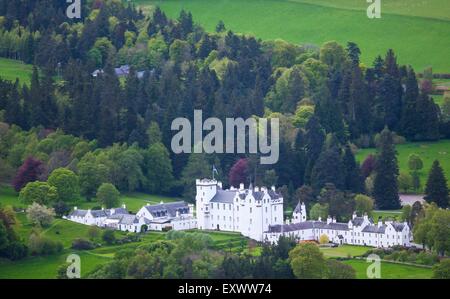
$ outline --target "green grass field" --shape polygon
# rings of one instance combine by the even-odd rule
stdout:
[[[381,279],[427,279],[432,277],[432,269],[423,267],[399,264],[387,262],[381,262]],[[370,264],[363,260],[351,259],[343,262],[353,267],[356,271],[356,277],[359,279],[367,279],[367,268]]]
[[[328,258],[335,258],[339,257],[342,258],[346,258],[350,255],[352,257],[360,256],[372,248],[370,247],[363,246],[345,245],[340,245],[342,246],[332,248],[330,247],[320,247],[321,252]]]
[[[445,20],[450,20],[450,6],[446,5],[449,2],[446,0],[389,0],[385,1],[381,1],[382,5],[382,13],[395,14],[409,16],[415,16],[440,19]],[[354,0],[289,0],[293,2],[308,3],[330,7],[350,9],[364,11],[366,11],[368,5],[366,1]]]
[[[388,219],[400,221],[401,221],[401,217],[402,213],[401,210],[394,210],[390,211],[373,211],[372,214],[373,221],[377,223],[380,216],[383,220]]]
[[[438,142],[429,142],[409,143],[397,145],[398,158],[400,170],[402,172],[409,172],[408,165],[408,159],[409,155],[414,153],[419,155],[423,161],[424,167],[420,174],[420,176],[422,187],[426,182],[428,173],[435,159],[438,159],[445,172],[447,180],[450,180],[450,140],[442,140]],[[376,149],[362,149],[356,154],[356,159],[361,162],[370,154],[374,154]]]
[[[296,1],[278,0],[218,0],[214,1],[202,0],[192,0],[188,1],[176,0],[155,1],[151,0],[135,0],[135,2],[149,10],[151,5],[159,5],[170,17],[175,18],[179,15],[180,10],[184,9],[192,12],[195,21],[202,25],[209,31],[213,31],[219,20],[223,20],[227,28],[237,32],[253,35],[264,40],[282,39],[295,43],[320,45],[327,41],[335,40],[345,45],[349,41],[357,42],[362,51],[362,61],[369,66],[377,55],[384,55],[388,48],[393,48],[397,54],[400,63],[413,65],[417,71],[421,71],[428,66],[432,66],[435,72],[450,72],[450,62],[448,51],[450,47],[450,21],[414,16],[420,14],[438,18],[450,15],[445,12],[449,5],[443,0],[436,2],[426,10],[418,6],[410,12],[405,8],[399,8],[405,15],[393,14],[388,14],[395,11],[394,6],[383,13],[381,19],[368,19],[365,10],[344,9],[349,6],[350,0],[335,1],[338,8],[304,3],[300,0]],[[416,0],[412,3],[422,3],[423,1]],[[366,5],[366,1],[360,1],[362,5]]]
[[[0,279],[51,279],[56,278],[58,267],[62,265],[70,254],[75,253],[79,255],[81,260],[81,276],[83,277],[91,271],[95,269],[98,265],[106,263],[111,260],[111,258],[98,255],[88,252],[79,252],[66,250],[62,254],[42,257],[31,257],[15,262],[4,260],[0,260]]]
[[[18,77],[20,84],[28,84],[31,79],[32,70],[32,66],[23,63],[19,61],[4,58],[0,58],[0,77],[8,80],[15,81]]]

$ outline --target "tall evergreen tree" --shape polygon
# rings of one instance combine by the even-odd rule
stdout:
[[[439,129],[439,107],[434,103],[433,99],[426,94],[422,93],[419,97],[417,102],[416,109],[417,126],[416,133],[413,140],[422,140],[431,141],[438,140],[440,136]]]
[[[377,151],[377,157],[375,170],[376,174],[374,182],[373,193],[377,207],[380,209],[397,209],[401,207],[399,198],[397,176],[399,175],[399,171],[397,158],[397,154],[393,140],[392,132],[386,127],[381,133]]]
[[[19,92],[18,91],[19,82],[18,79],[17,79],[7,99],[6,108],[6,112],[5,116],[6,122],[11,123],[9,124],[23,125],[22,111]]]
[[[319,156],[321,152],[325,139],[325,133],[318,120],[316,116],[311,117],[306,126],[306,133],[305,137],[306,143],[305,147],[306,155],[306,163],[305,176],[304,180],[305,184],[311,184],[311,173],[315,163]]]
[[[355,159],[355,157],[349,145],[345,147],[343,158],[343,163],[345,175],[345,190],[349,190],[355,193],[364,193],[364,181],[361,172],[360,168]]]
[[[419,95],[419,90],[417,81],[416,76],[414,71],[411,67],[407,73],[406,84],[406,88],[405,93],[403,97],[403,105],[401,121],[401,128],[402,133],[406,138],[411,139],[415,136],[417,129],[421,124],[418,123],[416,111],[417,100]]]
[[[328,183],[332,183],[338,189],[343,190],[345,187],[345,177],[341,174],[345,173],[340,147],[336,137],[332,135],[328,135],[323,150],[320,155],[315,164],[311,174],[311,185],[316,193],[317,195],[323,187]]]
[[[430,203],[435,202],[440,208],[448,208],[450,204],[449,201],[449,189],[447,185],[447,180],[445,176],[442,168],[438,160],[435,160],[430,171],[426,185],[425,191],[426,197],[425,195],[425,200]]]

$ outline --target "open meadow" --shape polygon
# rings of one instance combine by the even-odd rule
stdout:
[[[381,274],[381,279],[428,279],[432,277],[432,268],[426,267],[407,265],[382,261],[380,266]],[[357,279],[367,279],[367,269],[370,264],[366,260],[356,259],[352,259],[343,261],[344,263],[353,267],[356,271],[356,275]]]
[[[438,159],[444,171],[448,182],[450,179],[450,140],[442,140],[438,142],[424,142],[408,143],[397,145],[396,148],[398,153],[398,157],[400,172],[409,172],[408,165],[408,159],[410,154],[416,154],[420,156],[423,161],[424,166],[420,174],[422,188],[427,181],[428,173],[434,160]],[[370,154],[374,154],[377,150],[373,149],[360,149],[356,155],[356,159],[361,162]]]
[[[31,79],[32,70],[32,66],[24,63],[20,61],[2,58],[0,58],[0,77],[14,82],[18,77],[20,84],[28,84]]]
[[[432,66],[435,73],[450,73],[450,62],[448,56],[450,45],[450,25],[448,5],[444,5],[445,0],[431,0],[427,1],[419,0],[408,1],[408,5],[396,5],[392,3],[382,7],[382,20],[369,19],[366,14],[367,5],[365,1],[347,0],[333,0],[308,1],[298,0],[291,1],[267,0],[218,0],[214,1],[200,0],[192,0],[188,1],[176,0],[155,1],[151,0],[134,0],[138,5],[149,11],[152,6],[158,5],[172,18],[176,18],[182,8],[193,13],[194,21],[205,27],[209,31],[213,31],[219,20],[223,20],[227,28],[237,32],[253,35],[264,40],[283,39],[290,42],[301,44],[313,44],[319,46],[325,42],[335,40],[345,45],[349,41],[357,42],[362,52],[362,61],[370,66],[377,55],[384,55],[387,49],[391,48],[395,49],[399,62],[413,65],[420,73],[425,67]]]

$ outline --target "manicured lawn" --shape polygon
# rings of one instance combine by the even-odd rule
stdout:
[[[24,206],[18,199],[18,193],[14,191],[14,190],[11,186],[1,185],[0,186],[0,204],[4,206],[24,207]]]
[[[163,1],[145,0],[135,0],[136,3],[145,7],[149,10],[149,5],[158,5],[172,18],[178,17],[180,10],[184,9],[193,13],[194,21],[204,26],[206,30],[213,32],[219,20],[223,20],[227,28],[240,33],[250,34],[265,40],[283,39],[295,43],[320,45],[328,41],[335,40],[344,45],[349,41],[357,42],[362,52],[362,61],[367,65],[371,65],[375,57],[379,55],[384,55],[387,49],[393,48],[398,56],[399,62],[403,64],[412,64],[418,72],[431,65],[436,73],[450,72],[450,61],[448,57],[448,50],[450,46],[450,22],[448,18],[448,2],[442,0],[425,9],[417,5],[424,1],[415,0],[413,5],[410,0],[403,8],[383,10],[381,19],[368,19],[365,9],[358,10],[341,8],[350,6],[337,4],[338,8],[286,0],[192,0],[188,1],[180,0],[167,0]],[[406,11],[405,15],[389,14],[389,11],[396,13],[401,10]],[[418,17],[413,15],[445,18],[446,20]],[[366,1],[359,1],[361,6],[367,7]],[[411,13],[407,13],[409,7],[416,6]]]
[[[396,14],[410,16],[416,16],[441,19],[446,20],[450,20],[450,8],[447,0],[398,0],[394,1],[382,1],[382,14],[386,13],[391,14]],[[366,1],[354,0],[289,0],[295,2],[308,3],[332,7],[366,11],[368,5]]]
[[[324,247],[320,247],[320,249],[326,257],[330,258],[333,257],[342,257],[346,258],[350,255],[351,257],[360,256],[368,251],[371,247],[362,246],[346,245],[340,245],[342,246],[332,248]]]
[[[0,77],[8,80],[15,81],[18,77],[21,84],[29,84],[31,78],[32,70],[32,66],[24,63],[20,61],[2,58],[0,58]]]
[[[380,216],[383,220],[388,219],[400,221],[402,219],[400,219],[402,214],[400,210],[394,210],[390,211],[373,211],[372,214],[373,221],[377,223]]]
[[[15,262],[4,260],[0,260],[0,279],[49,279],[56,278],[58,268],[64,263],[70,254],[75,253],[79,255],[81,260],[81,276],[84,277],[97,266],[111,261],[111,258],[94,254],[87,252],[79,252],[66,250],[62,254],[42,257],[31,257]]]
[[[407,265],[398,264],[386,262],[381,262],[381,279],[426,279],[432,277],[432,270],[429,268]],[[347,260],[342,262],[353,267],[356,271],[356,275],[358,279],[367,279],[367,269],[370,264],[363,260],[359,260],[353,259],[351,260]]]
[[[423,161],[424,167],[420,174],[422,188],[425,185],[429,171],[432,165],[433,161],[437,159],[440,163],[444,170],[446,175],[447,181],[450,180],[450,140],[442,140],[438,142],[425,142],[409,143],[397,145],[397,148],[400,171],[403,172],[409,172],[408,165],[408,159],[409,155],[414,153],[419,155]],[[370,154],[374,154],[376,149],[362,149],[356,154],[356,159],[361,162]]]

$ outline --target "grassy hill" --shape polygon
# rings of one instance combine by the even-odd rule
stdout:
[[[447,16],[445,8],[450,6],[443,0],[435,0],[426,10],[414,5],[415,9],[409,9],[405,6],[398,6],[392,5],[382,15],[382,19],[371,20],[367,18],[365,10],[349,9],[351,0],[331,1],[308,1],[321,4],[332,3],[336,2],[335,7],[305,3],[301,0],[290,1],[284,0],[217,0],[213,1],[201,0],[167,0],[163,1],[145,0],[134,0],[138,4],[148,9],[153,5],[158,5],[172,18],[177,17],[181,9],[191,11],[194,17],[194,21],[200,23],[209,31],[213,31],[219,20],[223,20],[228,29],[238,32],[250,34],[265,40],[282,39],[295,43],[303,43],[319,45],[327,41],[335,40],[345,45],[349,41],[357,42],[362,51],[362,61],[370,66],[376,56],[385,53],[388,48],[392,48],[396,51],[400,63],[411,64],[419,71],[431,65],[435,72],[450,72],[450,61],[448,57],[448,50],[450,46],[450,21],[439,16]],[[387,12],[401,12],[405,15],[395,14],[390,14]],[[360,1],[362,5],[366,5],[366,1]],[[424,19],[423,15],[431,17]]]
[[[430,268],[410,265],[406,265],[388,262],[381,262],[380,268],[381,272],[381,279],[426,279],[432,277],[432,269]],[[356,275],[357,279],[367,279],[367,269],[370,264],[364,260],[352,259],[344,261],[344,263],[353,267],[356,271]]]
[[[30,82],[32,73],[32,66],[24,63],[20,61],[2,58],[0,58],[0,77],[8,80],[15,81],[17,77],[22,84],[27,84]]]
[[[397,145],[398,158],[400,170],[402,172],[409,172],[408,165],[408,159],[409,155],[414,153],[419,155],[423,161],[424,167],[420,174],[422,186],[426,183],[428,173],[434,160],[438,159],[445,172],[447,180],[450,181],[450,140],[443,140],[438,142],[427,142],[409,143]],[[361,162],[370,154],[374,154],[376,149],[362,149],[356,154],[356,159]]]
[[[450,7],[447,0],[388,0],[386,1],[382,1],[382,13],[393,14],[431,18],[446,20],[450,20]],[[326,6],[329,7],[341,8],[366,11],[369,4],[366,4],[366,1],[354,0],[288,0],[294,2],[307,3]]]

